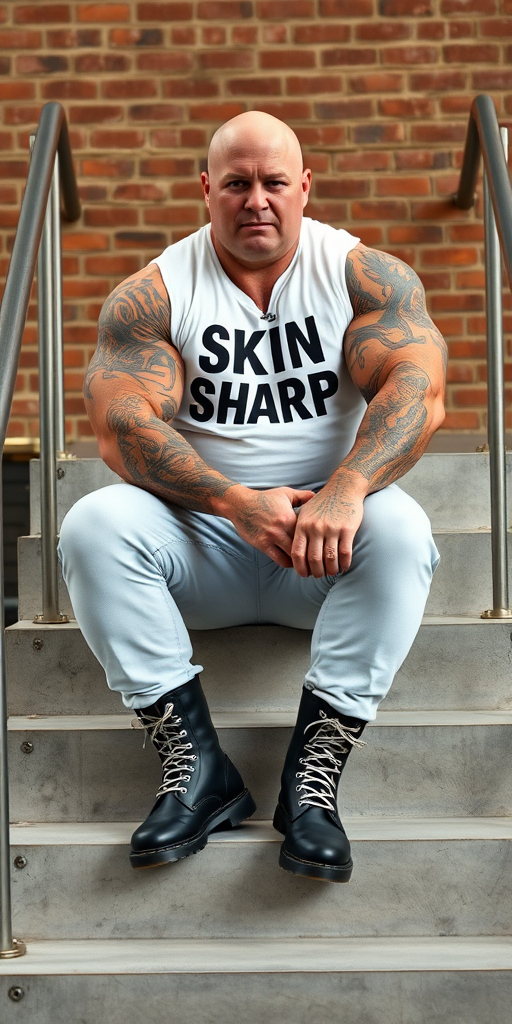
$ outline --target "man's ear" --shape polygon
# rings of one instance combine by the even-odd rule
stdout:
[[[310,168],[306,168],[302,174],[303,207],[303,208],[307,205],[310,191],[311,187],[312,176]]]
[[[201,172],[201,182],[203,190],[205,201],[207,208],[209,205],[209,200],[210,186],[209,177],[207,172]]]

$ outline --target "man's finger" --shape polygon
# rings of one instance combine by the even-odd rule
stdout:
[[[338,554],[339,544],[337,538],[329,538],[324,545],[324,562],[326,575],[332,576],[337,574],[339,571],[339,558]]]
[[[352,542],[345,539],[339,541],[338,553],[339,572],[346,572],[350,567],[352,559]]]
[[[310,571],[307,559],[307,539],[304,534],[296,532],[291,549],[291,556],[294,569],[301,577],[305,578],[310,575]]]

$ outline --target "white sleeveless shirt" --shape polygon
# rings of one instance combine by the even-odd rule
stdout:
[[[321,487],[351,448],[367,405],[349,375],[343,353],[343,337],[353,315],[345,278],[346,255],[360,239],[342,231],[304,217],[298,247],[292,261],[274,285],[266,316],[226,275],[214,249],[208,225],[176,244],[170,246],[155,260],[170,298],[172,341],[184,360],[186,381],[181,408],[172,423],[204,461],[234,481],[256,488],[287,486],[312,489]]]

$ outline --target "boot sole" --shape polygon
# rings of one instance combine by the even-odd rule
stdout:
[[[318,880],[342,883],[348,883],[351,877],[353,868],[353,864],[352,859],[343,865],[336,866],[317,863],[301,860],[292,856],[281,848],[279,863],[280,867],[293,874]]]
[[[224,823],[228,823],[231,827],[235,827],[251,816],[256,810],[256,805],[249,791],[245,790],[235,801],[226,805],[209,820],[198,834],[183,843],[139,853],[130,853],[130,862],[133,868],[138,869],[158,866],[174,862],[201,851],[207,844],[210,833]]]

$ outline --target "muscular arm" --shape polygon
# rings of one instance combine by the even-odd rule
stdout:
[[[399,260],[361,245],[352,250],[347,260],[347,283],[354,310],[354,318],[345,335],[345,355],[350,375],[369,404],[352,449],[322,490],[300,513],[292,551],[293,564],[300,574],[319,576],[345,570],[350,566],[353,538],[362,522],[364,496],[399,479],[419,458],[444,417],[443,405],[446,347],[443,339],[426,311],[423,287],[414,271]]]
[[[119,285],[105,302],[100,318],[98,345],[86,375],[84,391],[87,410],[98,439],[100,453],[105,462],[125,480],[185,508],[230,518],[243,538],[284,566],[291,566],[290,552],[297,517],[292,509],[311,497],[311,493],[285,488],[256,492],[229,479],[205,463],[170,423],[181,405],[184,382],[184,369],[180,354],[171,343],[169,302],[158,267],[151,265]]]

